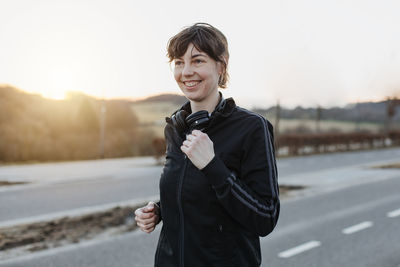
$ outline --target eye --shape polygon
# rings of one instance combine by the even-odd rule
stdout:
[[[175,60],[174,63],[175,66],[179,66],[183,65],[183,61],[179,60]]]
[[[200,64],[204,62],[204,60],[199,59],[195,59],[194,62],[196,64]]]

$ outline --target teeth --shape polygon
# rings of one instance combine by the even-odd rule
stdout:
[[[185,82],[185,85],[191,87],[196,85],[200,82],[195,81],[197,82]]]

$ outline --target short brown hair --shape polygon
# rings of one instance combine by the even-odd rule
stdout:
[[[227,71],[227,68],[229,56],[228,45],[227,40],[223,33],[211,25],[206,23],[198,23],[185,28],[180,32],[174,36],[168,41],[167,50],[167,55],[171,63],[174,59],[182,57],[191,43],[200,51],[204,52],[213,59],[218,62],[221,62],[223,67],[223,72],[217,85],[222,88],[226,88],[226,84],[229,78]]]

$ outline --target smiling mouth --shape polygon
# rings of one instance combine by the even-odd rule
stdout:
[[[182,83],[187,87],[194,87],[198,85],[198,84],[202,82],[200,81],[187,81]]]

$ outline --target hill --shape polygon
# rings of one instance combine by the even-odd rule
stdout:
[[[0,85],[0,162],[75,160],[90,159],[102,157],[120,157],[144,155],[149,155],[153,153],[152,142],[153,133],[140,130],[137,115],[132,111],[130,101],[121,100],[111,100],[103,102],[90,96],[78,93],[69,94],[68,98],[64,100],[53,100],[44,98],[39,95],[29,94],[8,85]],[[101,133],[103,122],[104,126],[105,138],[103,139]],[[106,111],[102,118],[102,109]]]
[[[151,96],[141,100],[133,101],[133,104],[148,103],[154,103],[167,102],[172,104],[181,106],[182,105],[187,101],[186,97],[182,95],[174,94],[161,94],[159,95]]]

